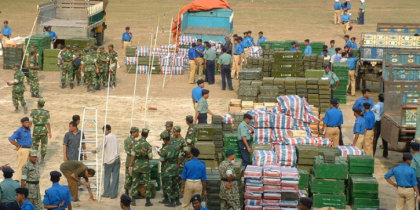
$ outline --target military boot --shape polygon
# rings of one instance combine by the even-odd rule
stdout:
[[[96,90],[100,90],[101,89],[99,84],[96,85]]]
[[[45,154],[42,154],[41,157],[41,163],[44,163],[45,158]]]
[[[175,201],[176,206],[181,206],[182,204],[179,199],[179,197],[177,197],[176,196]]]
[[[170,203],[164,205],[167,207],[176,207],[175,200],[176,199],[170,199]]]
[[[70,89],[73,89],[73,84],[71,82],[70,87]]]
[[[87,86],[87,92],[90,92],[90,86]]]
[[[129,189],[125,189],[125,194],[129,196]]]
[[[146,198],[146,202],[145,205],[146,207],[150,206],[154,206],[153,205],[150,201],[150,198]]]
[[[132,195],[137,199],[143,199],[146,197],[144,197],[139,193],[136,195]]]
[[[62,83],[61,88],[64,89],[65,87],[65,83]]]
[[[169,204],[170,201],[169,200],[167,196],[166,195],[162,201],[159,201],[159,203],[164,204]]]
[[[33,95],[35,96],[33,97],[38,98],[43,98],[39,93],[37,93]]]
[[[16,108],[15,106],[15,108],[14,112],[17,113],[19,111],[17,106]]]
[[[77,86],[80,86],[81,81],[79,79],[77,82]]]
[[[23,106],[24,110],[24,114],[27,114],[27,107],[25,106]]]
[[[35,97],[35,96],[34,92],[31,92],[31,97]]]
[[[131,204],[132,206],[136,206],[136,201],[134,200],[136,200],[134,196],[132,196],[131,200]]]

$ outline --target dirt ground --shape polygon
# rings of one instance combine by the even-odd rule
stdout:
[[[118,73],[117,90],[110,90],[107,123],[112,126],[112,133],[118,137],[121,142],[121,151],[123,141],[128,135],[131,123],[141,128],[147,126],[151,131],[149,141],[154,145],[160,145],[158,136],[164,128],[164,122],[170,120],[176,125],[181,125],[183,135],[187,127],[184,120],[185,116],[194,113],[190,97],[191,89],[196,86],[187,84],[188,71],[183,75],[173,76],[172,80],[166,79],[166,88],[162,89],[164,75],[152,75],[148,105],[158,110],[146,112],[140,108],[144,107],[146,96],[146,75],[138,75],[134,114],[131,119],[135,75],[125,73],[125,67],[121,67]],[[278,40],[295,39],[302,41],[307,38],[316,41],[326,41],[335,39],[338,46],[344,46],[342,27],[333,24],[332,1],[320,1],[296,0],[292,1],[260,0],[230,0],[230,4],[234,10],[234,33],[240,34],[246,30],[252,30],[256,40],[258,31],[262,30],[269,40]],[[41,93],[46,101],[45,108],[50,110],[53,137],[49,142],[48,153],[45,164],[41,166],[41,195],[50,186],[49,171],[58,170],[63,159],[62,150],[62,140],[73,114],[83,115],[83,107],[98,107],[99,127],[103,126],[106,106],[106,90],[88,94],[83,86],[76,87],[72,90],[59,88],[59,72],[39,72]],[[170,18],[177,15],[177,10],[190,2],[186,0],[162,0],[158,1],[148,0],[121,0],[109,2],[107,13],[106,44],[115,44],[118,53],[122,55],[120,40],[125,26],[131,26],[134,35],[133,44],[147,46],[150,42],[150,33],[159,24],[158,44],[168,44]],[[361,33],[375,31],[376,22],[408,22],[418,15],[417,0],[394,1],[390,0],[369,0],[366,5],[366,25],[360,26],[356,25],[350,35],[359,38]],[[4,142],[0,149],[0,164],[9,163],[16,168],[16,152],[6,139],[20,126],[20,120],[24,115],[22,110],[16,114],[11,101],[11,88],[0,82],[0,117],[7,122],[2,124],[0,131],[0,137]],[[0,20],[8,20],[13,30],[13,36],[29,36],[36,12],[36,5],[46,1],[36,0],[1,0],[0,5]],[[378,153],[375,159],[375,176],[380,184],[379,189],[382,208],[395,209],[396,190],[387,184],[383,176],[388,170],[401,161],[402,154],[391,151],[387,159],[381,157],[382,150],[378,148]],[[206,86],[210,91],[210,109],[217,114],[226,114],[229,100],[236,97],[236,92],[221,91],[220,76],[216,76],[216,84]],[[75,209],[83,209],[100,210],[105,206],[119,210],[119,201],[104,198],[100,203],[89,201],[85,190],[80,197],[81,201]],[[352,136],[352,127],[354,120],[351,107],[356,97],[350,97],[347,104],[340,104],[344,114],[344,123],[345,143],[350,143]],[[12,81],[13,71],[0,69],[0,80]],[[30,94],[27,90],[25,96],[29,109],[36,108],[36,99],[30,98]],[[153,199],[154,206],[149,209],[161,209],[166,207],[157,203],[161,196],[159,191],[157,198]],[[360,7],[360,2],[353,1],[353,18],[356,17],[355,9]],[[138,200],[136,209],[142,209],[145,200]],[[120,189],[124,182],[124,173],[121,167]],[[368,86],[377,91],[379,85],[368,83]],[[377,93],[373,93],[372,97],[376,103]],[[125,154],[122,153],[122,162],[125,162]],[[237,91],[238,84],[235,80],[234,87]],[[67,184],[64,178],[60,184]]]

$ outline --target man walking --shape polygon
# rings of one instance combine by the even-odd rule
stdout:
[[[417,183],[418,183],[417,186],[419,189],[420,181],[420,148],[420,144],[414,141],[410,143],[411,148],[411,152],[413,156],[413,159],[410,165],[410,167],[411,167],[415,170]],[[419,204],[418,203],[420,209],[420,202]]]
[[[235,152],[233,149],[229,149],[225,152],[226,156],[226,159],[220,163],[219,168],[220,175],[221,179],[220,190],[219,196],[222,201],[221,205],[221,209],[224,210],[232,209],[236,210],[241,209],[239,195],[238,183],[237,183],[235,171],[234,167],[235,157]]]
[[[97,74],[97,90],[100,90],[101,86],[104,88],[107,87],[107,82],[108,82],[107,78],[109,66],[109,56],[107,52],[105,50],[103,46],[99,47],[100,53],[98,54],[98,58],[97,62],[99,71]]]
[[[22,188],[26,188],[30,191],[27,197],[30,202],[35,206],[37,210],[39,210],[43,209],[42,206],[40,199],[41,199],[40,192],[39,180],[40,178],[39,165],[37,161],[37,155],[38,151],[36,150],[31,150],[29,156],[29,160],[22,168],[22,176],[21,183],[20,183]]]
[[[219,56],[218,62],[219,66],[218,65],[218,70],[221,74],[222,78],[222,90],[226,90],[226,80],[230,91],[232,91],[234,90],[232,84],[231,71],[233,60],[231,56],[227,52],[226,54],[227,50],[228,49],[222,48],[222,55]]]
[[[17,166],[16,179],[19,180],[21,179],[23,165],[27,162],[32,145],[31,130],[29,126],[29,117],[25,117],[20,120],[22,121],[21,122],[22,126],[14,132],[12,136],[9,137],[9,142],[16,147],[15,149],[17,152]]]
[[[44,105],[45,105],[45,101],[41,99],[41,100],[38,101],[37,105],[37,109],[32,110],[29,120],[30,120],[29,127],[33,127],[31,126],[34,125],[33,136],[33,144],[32,149],[38,151],[39,146],[41,143],[41,163],[43,163],[47,152],[48,140],[48,138],[52,138],[51,128],[50,123],[50,115],[48,110],[43,109]]]
[[[174,207],[180,205],[179,198],[179,188],[177,188],[178,170],[178,158],[180,154],[178,143],[171,143],[169,134],[166,130],[160,135],[165,145],[159,153],[162,164],[165,168],[162,168],[163,177],[165,185],[168,202],[162,201],[162,203],[166,203],[165,206],[168,207]]]
[[[73,55],[71,51],[71,46],[67,44],[65,52],[64,50],[59,58],[62,62],[62,78],[61,76],[62,89],[65,88],[66,76],[67,74],[68,76],[68,80],[70,87],[70,89],[73,89]]]
[[[356,100],[353,106],[353,108],[357,108],[356,107],[362,110],[364,110],[364,105],[362,104],[367,103],[369,103],[373,108],[373,102],[371,98],[370,97],[370,91],[369,89],[366,89],[362,90],[362,92],[363,96]]]
[[[350,15],[348,14],[348,10],[346,9],[344,9],[344,13],[345,14],[341,15],[341,20],[342,22],[344,35],[347,35],[349,29],[350,21],[351,21],[350,19]]]
[[[230,37],[226,36],[228,37],[225,37],[225,43],[222,47],[222,49],[224,48],[226,49],[226,53],[232,56],[233,45],[231,41]]]
[[[65,134],[63,142],[63,151],[64,161],[79,160],[86,159],[86,154],[85,154],[83,159],[79,154],[79,150],[81,138],[82,135],[82,139],[85,139],[83,134],[81,132],[77,127],[77,123],[73,121],[69,123],[69,131]],[[85,145],[83,142],[82,145],[83,150],[86,150]]]
[[[92,177],[96,174],[94,169],[90,169],[83,163],[79,161],[71,160],[73,161],[68,161],[61,164],[60,167],[60,171],[63,173],[67,180],[69,189],[70,189],[70,193],[76,203],[77,202],[79,201],[78,196],[78,183],[87,187],[90,197],[91,200],[94,200],[94,197],[91,191],[91,190],[88,178]],[[81,181],[78,177],[82,177],[86,180],[85,181]]]
[[[12,91],[12,98],[13,104],[15,108],[15,112],[18,112],[19,100],[21,105],[24,109],[24,113],[26,114],[27,110],[26,103],[24,97],[25,87],[23,83],[24,83],[24,75],[20,68],[20,66],[19,64],[15,64],[13,70],[15,71],[14,75],[14,79],[13,82],[7,82],[8,87],[9,86],[13,86]]]
[[[403,153],[403,163],[391,169],[384,177],[388,183],[397,188],[397,193],[396,210],[403,210],[407,204],[408,209],[415,210],[415,203],[420,201],[420,195],[415,200],[415,194],[419,195],[419,191],[417,186],[418,184],[416,177],[416,173],[414,169],[410,167],[413,158],[412,154],[408,153]],[[395,177],[396,183],[390,179],[393,175]]]
[[[45,210],[46,209],[52,209],[63,210],[67,208],[67,209],[72,210],[72,206],[71,203],[73,200],[72,196],[70,195],[70,191],[68,187],[59,184],[60,178],[62,175],[60,172],[56,171],[51,171],[50,174],[50,179],[53,184],[51,188],[48,188],[45,192],[43,202]]]
[[[248,126],[252,119],[252,116],[249,114],[244,114],[244,116],[243,121],[239,124],[238,129],[238,139],[239,143],[238,145],[242,160],[242,166],[245,166],[250,165],[250,153],[252,153],[252,150],[250,146],[251,136]]]
[[[97,79],[96,74],[100,73],[99,72],[99,70],[97,60],[92,54],[87,54],[89,53],[89,49],[85,48],[87,49],[84,50],[86,54],[83,56],[81,64],[82,65],[81,67],[84,72],[85,84],[87,84],[87,92],[93,91],[97,85]]]
[[[354,107],[353,109],[354,115],[356,118],[356,119],[353,130],[354,135],[354,139],[352,145],[353,146],[355,146],[362,150],[363,149],[364,141],[364,137],[366,125],[365,124],[365,120],[362,115],[362,111],[360,108]]]
[[[235,39],[234,42],[234,47],[235,45],[233,59],[234,59],[234,63],[232,67],[231,78],[235,78],[238,79],[239,77],[239,73],[242,69],[242,55],[244,52],[244,51],[238,39]]]
[[[206,49],[204,53],[204,61],[206,68],[206,81],[207,81],[209,85],[211,85],[215,83],[215,71],[216,57],[216,53],[211,47],[210,43],[206,42],[205,45]]]
[[[198,120],[198,123],[207,124],[207,120],[208,114],[213,115],[213,114],[209,109],[207,100],[209,97],[209,90],[205,89],[203,89],[202,92],[202,97],[198,102],[197,108],[196,110],[195,123],[196,125]]]
[[[200,151],[196,148],[192,148],[191,151],[192,156],[192,160],[188,161],[185,165],[181,176],[182,180],[181,189],[181,194],[183,194],[183,198],[182,207],[183,210],[188,210],[190,206],[190,200],[193,194],[199,194],[203,193],[203,197],[207,197],[206,184],[207,177],[206,172],[206,167],[205,163],[197,159],[200,153]]]
[[[109,65],[109,72],[108,77],[111,77],[110,80],[111,85],[114,90],[116,86],[116,72],[118,63],[118,55],[116,51],[114,50],[114,46],[115,45],[112,44],[108,45]]]
[[[340,131],[339,128],[343,123],[343,115],[341,111],[337,109],[338,103],[338,101],[334,99],[331,99],[330,104],[330,109],[326,111],[324,117],[323,122],[323,126],[322,130],[324,131],[325,135],[325,137],[331,139],[333,142],[333,146],[335,147],[339,146]]]
[[[202,39],[197,39],[197,43],[196,50],[197,60],[199,71],[199,75],[198,79],[203,79],[204,60],[204,55],[205,47],[202,42]]]
[[[135,145],[136,140],[135,137],[136,139],[139,135],[139,128],[137,127],[131,127],[130,132],[130,136],[128,137],[124,140],[124,147],[127,157],[126,155],[125,168],[126,166],[125,175],[125,185],[124,183],[125,194],[128,195],[132,185],[132,175],[130,171],[129,172],[130,163],[132,155],[131,154],[134,143]],[[135,196],[137,195],[132,195]]]
[[[334,24],[339,24],[340,16],[340,7],[341,9],[340,5],[339,0],[335,0],[334,7],[335,12],[334,13]]]
[[[365,131],[364,146],[363,144],[365,155],[368,155],[373,156],[373,146],[374,142],[373,141],[374,135],[374,131],[373,131],[375,124],[375,115],[370,110],[371,106],[369,103],[365,103],[363,104],[364,108],[364,116],[363,116],[365,120]]]
[[[96,149],[91,152],[96,153],[102,150],[104,146],[104,158],[103,162],[105,170],[104,183],[104,192],[102,197],[109,197],[113,199],[117,198],[118,194],[118,189],[120,165],[120,154],[119,143],[117,137],[112,134],[110,125],[106,125],[103,129],[106,135],[104,140]],[[112,177],[112,182],[111,180]]]
[[[360,25],[364,25],[365,8],[365,0],[360,0],[361,4],[361,6],[359,10],[358,24]]]
[[[20,210],[20,208],[17,202],[16,201],[16,195],[15,190],[20,187],[19,183],[12,179],[14,171],[12,168],[8,167],[3,167],[2,170],[4,179],[0,184],[0,189],[1,187],[0,194],[0,200],[6,205],[7,209],[8,210]]]
[[[198,109],[197,108],[198,102],[202,97],[202,90],[204,87],[204,80],[201,79],[197,81],[197,87],[195,87],[192,91],[192,99],[194,107],[194,110]]]
[[[377,143],[381,134],[381,118],[383,117],[384,109],[384,97],[383,93],[378,94],[378,98],[379,102],[373,106],[372,111],[374,113],[375,117],[375,133],[374,138],[373,155],[375,155],[376,151]],[[383,152],[383,157],[387,158],[388,154],[388,143],[383,139],[382,138]]]
[[[350,84],[351,86],[351,96],[355,96],[356,86],[356,69],[357,61],[361,60],[360,59],[359,56],[361,55],[357,55],[357,57],[353,57],[353,52],[350,52],[349,54],[346,62],[348,63],[349,67],[349,83],[347,86],[347,91],[350,91],[349,86]]]
[[[192,43],[192,45],[188,52],[189,64],[190,75],[189,80],[189,84],[194,84],[196,73],[196,67],[198,66],[198,62],[197,58],[198,56],[196,50],[196,43]]]
[[[133,38],[133,34],[130,32],[130,28],[128,25],[126,28],[125,26],[126,33],[125,31],[122,35],[122,45],[123,55],[125,58],[126,54],[126,48],[129,46],[131,46],[131,39]]]
[[[27,58],[27,65],[29,69],[29,75],[28,79],[30,84],[30,87],[31,97],[42,98],[39,93],[39,88],[38,73],[39,67],[38,58],[38,54],[36,50],[32,50]]]

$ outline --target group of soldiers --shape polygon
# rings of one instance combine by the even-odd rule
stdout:
[[[155,148],[160,156],[161,166],[162,182],[164,199],[158,203],[161,203],[168,207],[181,206],[180,200],[181,176],[185,162],[191,159],[190,150],[197,141],[197,128],[193,123],[194,117],[190,115],[186,117],[186,122],[189,127],[184,140],[181,134],[181,130],[180,126],[173,126],[173,121],[168,121],[165,125],[166,129],[159,135],[163,141],[162,148]],[[150,202],[151,192],[151,170],[149,162],[153,157],[152,151],[152,147],[146,140],[150,131],[144,127],[141,131],[136,127],[130,128],[130,136],[124,142],[124,147],[127,154],[126,167],[125,194],[130,195],[131,189],[131,195],[132,205],[136,205],[136,199],[146,198],[146,202],[145,206],[150,206],[154,205]],[[139,193],[139,187],[144,184],[145,192],[142,196]],[[136,139],[141,133],[141,137],[138,141]]]
[[[108,47],[108,52],[103,46],[99,47],[99,52],[97,47],[92,47],[88,43],[83,51],[79,49],[79,44],[74,44],[72,50],[70,45],[67,45],[60,53],[58,57],[61,68],[61,87],[65,89],[66,77],[68,80],[70,89],[73,89],[73,83],[75,78],[78,86],[82,83],[82,72],[84,72],[84,76],[83,78],[84,82],[87,86],[87,92],[95,90],[100,90],[102,86],[104,88],[110,85],[115,89],[116,83],[116,72],[118,55],[111,43]]]

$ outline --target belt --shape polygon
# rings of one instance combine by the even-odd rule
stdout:
[[[199,113],[199,115],[207,115],[209,113]]]
[[[222,177],[221,181],[229,181],[227,179],[223,179]],[[230,181],[236,181],[236,178],[234,178]]]
[[[201,181],[201,179],[188,179],[185,181]]]
[[[230,63],[229,65],[223,65],[221,66],[226,66],[230,67]]]
[[[21,148],[29,149],[33,146],[21,146]]]
[[[413,186],[407,187],[403,186],[399,186],[398,184],[398,187],[405,188],[413,188]]]
[[[354,69],[350,69],[350,71],[352,70],[356,70]]]
[[[328,126],[327,124],[327,127],[336,128],[339,126]]]
[[[242,55],[240,54],[233,54],[236,55]]]
[[[124,42],[132,42],[130,41],[124,40]]]
[[[343,23],[347,23],[349,21],[343,21]]]
[[[35,124],[35,126],[45,126],[45,124]]]
[[[26,183],[31,184],[39,184],[39,181],[26,181]]]
[[[369,130],[373,130],[373,128],[371,129],[366,129]]]

